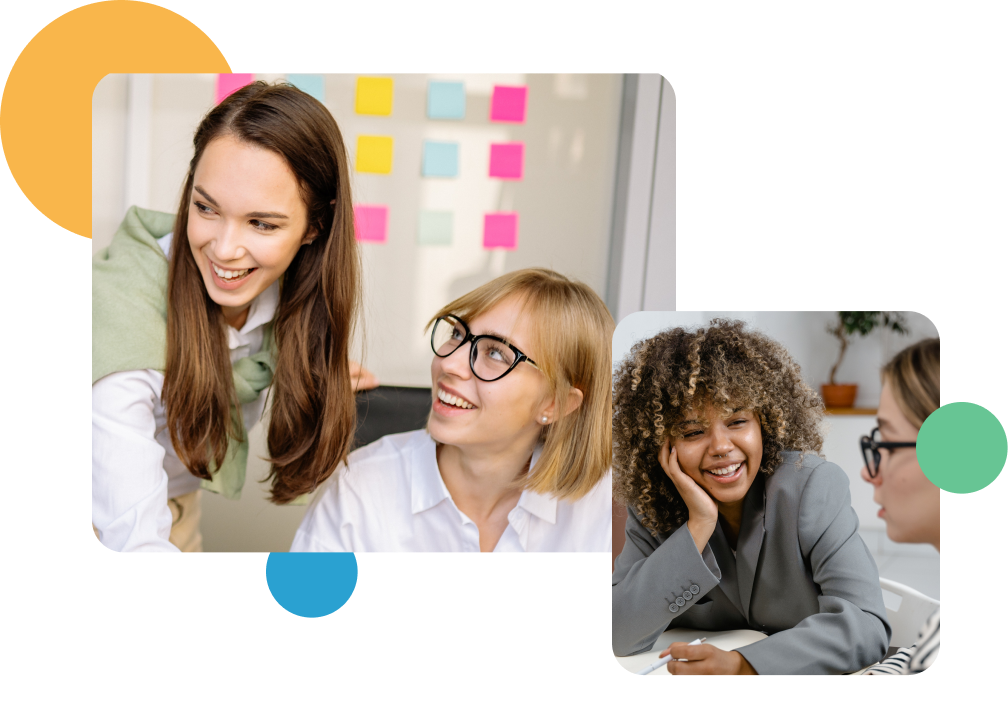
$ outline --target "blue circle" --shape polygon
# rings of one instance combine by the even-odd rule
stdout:
[[[303,617],[321,617],[333,613],[345,604],[355,589],[358,571],[354,553],[270,553],[267,560],[266,577],[269,590],[280,606],[293,614]]]

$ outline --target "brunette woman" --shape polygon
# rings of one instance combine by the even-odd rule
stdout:
[[[268,393],[271,401],[268,441],[272,502],[287,503],[313,490],[346,458],[355,427],[354,378],[348,350],[359,307],[360,275],[345,146],[333,117],[317,100],[291,86],[256,83],[240,89],[207,113],[194,134],[194,151],[176,215],[131,208],[108,248],[93,261],[93,488],[92,521],[101,543],[115,550],[200,550],[199,493],[201,487],[237,499],[242,488],[248,451],[246,430],[262,417]]]
[[[676,327],[638,343],[616,373],[614,396],[614,492],[630,509],[625,545],[613,572],[613,649],[618,656],[648,651],[668,626],[707,630],[754,629],[769,637],[728,653],[711,645],[672,644],[661,656],[691,661],[668,663],[672,674],[836,674],[860,670],[884,657],[890,635],[876,565],[857,532],[858,520],[851,506],[848,478],[839,467],[820,458],[823,402],[801,378],[800,368],[780,344],[733,321],[719,320],[694,331]]]

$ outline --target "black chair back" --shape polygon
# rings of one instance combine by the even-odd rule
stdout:
[[[358,419],[354,444],[354,448],[362,447],[386,435],[421,429],[426,426],[432,403],[431,388],[421,388],[386,386],[380,386],[373,390],[359,392],[356,397]]]

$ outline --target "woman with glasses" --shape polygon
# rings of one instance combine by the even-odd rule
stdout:
[[[442,308],[430,322],[433,357],[431,365],[432,408],[426,429],[386,437],[351,454],[344,467],[319,491],[295,538],[292,551],[611,551],[611,355],[612,319],[602,300],[587,286],[549,270],[529,269],[505,274]]]
[[[674,328],[637,343],[616,373],[614,387],[614,492],[629,508],[624,549],[616,560],[612,578],[613,650],[619,656],[648,651],[669,626],[714,631],[748,628],[769,636],[731,652],[709,645],[672,644],[660,656],[690,661],[667,664],[672,674],[840,674],[859,670],[883,658],[890,635],[876,565],[857,532],[858,522],[850,502],[849,481],[841,469],[817,456],[822,447],[822,399],[802,380],[800,368],[780,344],[731,320],[715,320],[707,327],[694,330]]]
[[[866,466],[861,477],[874,486],[874,500],[882,506],[878,515],[886,521],[887,536],[895,542],[930,543],[938,550],[940,545],[940,489],[929,481],[920,468],[915,449],[918,432],[925,419],[940,406],[939,390],[940,348],[938,339],[927,339],[907,348],[895,356],[882,370],[883,381],[878,410],[878,426],[869,437],[862,438],[861,443]],[[865,674],[914,674],[927,669],[937,656],[939,648],[939,613],[935,612],[924,624],[914,645],[901,650]]]

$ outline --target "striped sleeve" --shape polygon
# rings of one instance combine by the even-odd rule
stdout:
[[[873,666],[863,674],[867,675],[900,675],[907,674],[912,652],[916,651],[916,645],[909,648],[901,648],[894,654],[885,660]]]
[[[936,611],[925,623],[920,632],[916,643],[909,648],[902,648],[889,658],[866,671],[864,675],[904,675],[920,673],[930,667],[938,653],[940,641],[940,624],[939,611]]]
[[[932,666],[938,655],[938,647],[941,643],[941,609],[937,608],[920,630],[920,637],[917,638],[916,651],[910,659],[910,675],[919,675]]]

